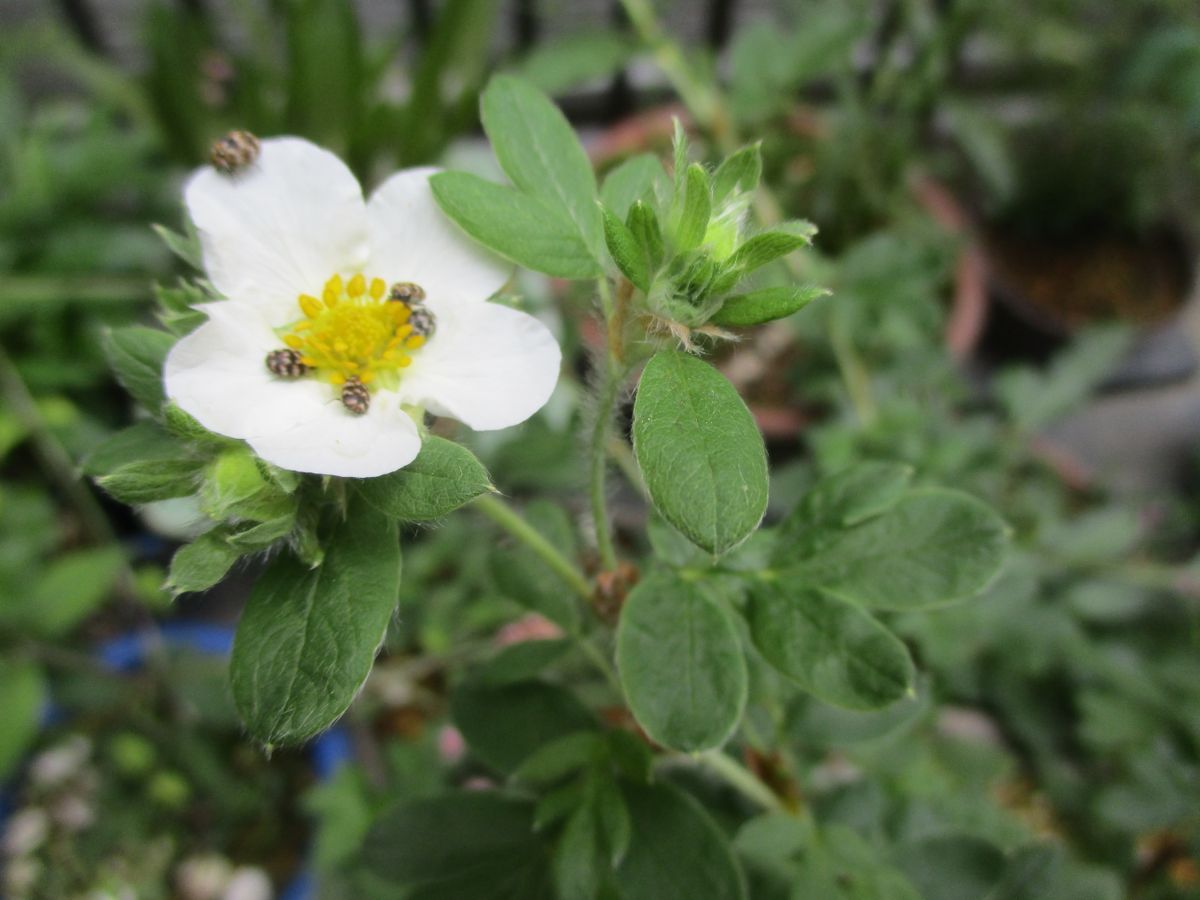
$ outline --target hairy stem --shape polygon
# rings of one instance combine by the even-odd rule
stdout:
[[[598,551],[603,569],[610,570],[617,568],[617,561],[607,506],[606,496],[609,440],[616,401],[622,389],[623,369],[618,367],[610,360],[603,373],[597,391],[593,422],[589,442],[590,484],[590,501]]]
[[[473,508],[485,515],[537,555],[544,563],[564,580],[579,597],[590,602],[593,590],[583,573],[541,534],[527,522],[509,505],[494,495],[484,495],[473,502]]]
[[[787,813],[792,812],[780,797],[753,773],[732,757],[720,750],[714,750],[695,755],[677,754],[662,757],[659,765],[665,767],[693,767],[702,769],[718,777],[728,785],[756,804],[768,810]]]
[[[564,580],[586,603],[592,600],[592,589],[586,578],[563,554],[507,504],[494,495],[486,495],[475,500],[473,506],[536,554],[544,563]],[[568,636],[600,672],[618,695],[623,693],[613,666],[602,650],[577,630],[570,630]]]
[[[737,149],[740,139],[728,111],[728,103],[720,89],[711,79],[698,74],[663,28],[649,0],[620,0],[640,41],[654,53],[656,61],[698,126],[708,132],[717,149],[725,155]],[[849,342],[835,333],[836,325],[830,325],[830,341],[834,346],[840,375],[863,425],[874,420],[875,407],[869,375]],[[784,210],[769,186],[760,183],[754,198],[754,210],[760,222],[768,227],[783,222]],[[803,266],[796,254],[790,254],[783,259],[794,278],[805,278]]]

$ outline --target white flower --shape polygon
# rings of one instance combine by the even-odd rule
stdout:
[[[511,268],[472,243],[439,211],[427,181],[436,169],[405,169],[386,180],[365,203],[355,177],[337,157],[301,138],[264,139],[258,160],[233,176],[203,167],[187,183],[184,202],[200,236],[205,268],[214,287],[228,299],[201,306],[209,320],[176,344],[165,364],[166,395],[211,431],[246,441],[263,459],[290,470],[350,477],[373,477],[399,469],[416,458],[422,438],[413,417],[423,409],[459,420],[478,431],[504,428],[523,422],[548,400],[558,377],[561,353],[551,333],[534,317],[486,300],[507,281]],[[409,303],[389,299],[393,284],[417,284],[425,299]],[[286,349],[293,352],[277,356],[269,371],[267,354]]]

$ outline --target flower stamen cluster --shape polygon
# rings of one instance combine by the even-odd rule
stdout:
[[[285,345],[300,354],[299,362],[322,380],[340,386],[352,380],[367,386],[379,380],[394,390],[400,371],[412,364],[412,353],[425,345],[426,337],[414,331],[411,305],[389,299],[386,281],[379,278],[368,280],[359,272],[345,282],[337,273],[325,283],[320,299],[310,294],[300,294],[298,304],[305,317],[290,325],[281,337]]]

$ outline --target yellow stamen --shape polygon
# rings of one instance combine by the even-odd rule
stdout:
[[[411,312],[407,304],[388,302],[386,281],[356,273],[347,280],[336,274],[326,281],[318,298],[309,294],[299,294],[298,305],[304,316],[289,327],[282,337],[285,345],[300,352],[303,364],[313,369],[317,377],[341,387],[352,377],[363,383],[394,388],[399,372],[412,363],[411,353],[425,345],[426,339],[414,333],[409,320]]]
[[[305,315],[311,318],[316,318],[323,310],[323,305],[314,297],[303,293],[299,298],[299,304]]]

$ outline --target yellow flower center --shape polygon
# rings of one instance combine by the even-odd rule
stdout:
[[[399,371],[412,363],[411,353],[425,344],[425,337],[414,333],[409,320],[412,311],[406,303],[388,301],[386,282],[378,278],[367,281],[362,274],[356,274],[346,282],[336,274],[325,283],[320,299],[306,294],[299,295],[298,302],[304,317],[287,328],[282,334],[283,342],[301,355],[301,362],[315,370],[317,377],[341,386],[354,377],[366,386],[380,379],[390,388],[398,379]]]

